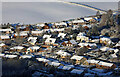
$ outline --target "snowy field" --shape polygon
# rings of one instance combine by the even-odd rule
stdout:
[[[30,24],[34,23],[49,22],[53,22],[65,20],[73,18],[77,18],[83,16],[87,16],[96,14],[96,11],[82,7],[74,5],[67,4],[59,2],[33,2],[29,3],[31,2],[5,2],[2,4],[2,22],[5,23],[9,22],[12,23],[20,22],[21,23],[32,23]]]
[[[60,2],[3,2],[2,5],[2,23],[16,23],[18,22],[28,24],[30,23],[31,24],[46,22],[53,22],[65,20],[76,18],[83,16],[88,16],[97,14],[96,13],[96,11],[86,8],[79,6],[68,4]],[[97,7],[98,8],[105,10],[112,9],[117,9],[117,2],[83,2],[86,4]]]

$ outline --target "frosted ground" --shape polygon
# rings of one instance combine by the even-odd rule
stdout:
[[[18,23],[16,22],[24,23],[28,23],[26,24],[30,23],[31,24],[45,22],[54,22],[59,21],[66,20],[74,18],[77,18],[83,16],[95,15],[96,13],[96,11],[86,8],[74,5],[72,5],[60,2],[3,2],[2,5],[2,22],[5,23],[9,22],[10,23]],[[111,4],[107,4],[107,5],[102,3],[102,6],[101,4],[91,3],[86,3],[92,5],[102,8],[107,9],[107,8],[111,7],[114,8],[115,4],[111,6]],[[105,7],[108,6],[109,6],[109,7]]]

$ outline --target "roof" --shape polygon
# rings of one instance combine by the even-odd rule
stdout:
[[[71,56],[71,54],[63,51],[64,50],[58,50],[60,51],[56,52],[56,54],[64,56]]]
[[[0,29],[0,31],[11,31],[11,29]]]
[[[1,37],[0,35],[1,39],[10,39],[9,36],[10,35],[1,35]]]
[[[77,74],[81,74],[85,71],[83,70],[74,69],[70,72],[73,73]]]
[[[101,41],[110,41],[110,38],[104,37],[99,39],[103,40]]]
[[[44,41],[47,43],[55,43],[56,39],[54,38],[49,38]]]
[[[28,41],[33,40],[37,40],[37,37],[30,37],[29,36]]]
[[[110,67],[114,64],[112,63],[110,63],[101,61],[97,64],[101,65]]]
[[[38,34],[44,32],[42,31],[32,31],[32,34]]]
[[[77,35],[80,36],[84,36],[87,35],[83,32],[81,32]]]
[[[76,44],[78,43],[74,40],[70,40],[70,41],[72,44]]]
[[[58,66],[60,66],[61,63],[55,62],[48,62],[49,65]]]
[[[1,43],[0,46],[1,47],[5,45],[4,43]]]
[[[16,46],[9,49],[19,49],[20,50],[24,48],[23,46]]]
[[[87,60],[88,63],[93,63],[97,64],[99,61],[100,60],[96,60],[92,59],[93,60]]]
[[[32,55],[22,55],[19,57],[24,58],[32,58]]]
[[[102,47],[99,49],[103,51],[114,50],[113,48],[105,47]]]
[[[50,35],[46,35],[46,34],[42,37],[45,38],[50,38],[52,36]]]
[[[58,69],[69,70],[73,67],[67,66],[59,66]]]
[[[18,56],[16,55],[5,55],[6,58],[16,58]]]
[[[115,45],[116,46],[120,46],[120,41]]]
[[[85,57],[81,56],[79,56],[75,55],[71,57],[71,59],[80,60]]]
[[[43,23],[41,24],[37,24],[36,26],[42,27],[46,25]]]
[[[37,46],[33,46],[31,47],[30,47],[26,50],[31,50],[29,49],[36,50],[37,50],[41,47]]]
[[[64,33],[59,33],[58,36],[59,38],[61,36],[63,38],[67,35]]]
[[[39,61],[44,62],[50,62],[50,60],[42,58],[35,58]]]
[[[71,22],[75,23],[84,23],[84,20],[80,19],[82,20],[75,20]]]
[[[92,18],[92,17],[88,17],[83,19],[88,21],[94,18]]]
[[[60,23],[55,23],[55,25],[63,25],[67,26],[67,23],[63,22],[58,22]]]
[[[88,45],[92,47],[93,46],[97,46],[96,43],[79,43],[78,45],[83,47],[84,46],[88,46]]]

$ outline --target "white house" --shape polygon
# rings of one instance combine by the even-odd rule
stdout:
[[[67,35],[65,33],[60,33],[59,32],[58,37],[61,37],[63,38]]]
[[[54,44],[56,40],[55,38],[48,38],[45,40],[45,44]]]

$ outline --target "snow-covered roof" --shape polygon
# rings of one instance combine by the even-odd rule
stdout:
[[[86,26],[90,28],[93,26],[90,25],[82,25],[82,27],[85,27]]]
[[[116,46],[120,46],[120,40],[115,46],[118,47]]]
[[[86,61],[89,63],[94,63],[96,64],[100,61],[98,60],[93,60],[95,59],[90,60],[90,59]]]
[[[11,31],[11,29],[0,29],[0,31],[5,31],[3,32],[7,31]]]
[[[65,65],[67,66],[59,66],[58,69],[66,70],[70,70],[72,67]]]
[[[23,46],[16,46],[9,49],[19,49],[20,50],[24,48]]]
[[[61,36],[63,38],[67,35],[64,33],[59,33],[58,36],[59,38]]]
[[[3,57],[10,58],[16,58],[18,56],[16,55],[6,55]]]
[[[9,36],[10,35],[1,35],[1,37],[0,35],[1,39],[10,39]]]
[[[72,44],[76,44],[78,43],[74,40],[70,40],[70,41]]]
[[[50,60],[43,58],[35,58],[39,61],[44,62],[50,62]]]
[[[114,64],[112,63],[110,63],[101,61],[97,64],[101,65],[110,67]]]
[[[92,17],[88,17],[83,19],[88,21],[94,18],[92,18]]]
[[[81,32],[77,35],[80,36],[84,36],[87,35],[83,32]]]
[[[32,55],[22,55],[19,57],[24,58],[32,58]]]
[[[72,73],[77,74],[81,74],[85,71],[83,70],[74,69],[70,72]]]
[[[37,40],[37,37],[30,37],[29,36],[28,41],[33,40]]]
[[[82,20],[75,20],[71,22],[75,23],[84,23],[84,20],[80,19]]]
[[[55,62],[48,62],[48,64],[54,66],[58,66],[56,67],[60,66],[61,63]]]
[[[5,45],[4,43],[1,43],[0,46],[1,47]]]
[[[60,23],[55,23],[55,25],[63,25],[67,26],[67,23],[63,22],[58,22]]]
[[[2,57],[6,54],[1,53],[0,52],[0,57]]]
[[[64,50],[58,50],[60,51],[56,52],[56,54],[64,56],[70,56],[72,55],[68,53],[63,51]]]
[[[79,43],[78,45],[83,47],[84,46],[88,46],[88,45],[92,47],[93,46],[98,46],[94,43]]]
[[[32,31],[32,34],[38,34],[43,33],[43,31]]]
[[[49,38],[44,41],[47,43],[55,43],[56,39],[54,38]]]
[[[115,50],[113,48],[105,47],[101,47],[100,50],[104,51]]]
[[[46,34],[42,37],[45,38],[50,38],[52,36],[50,35],[46,35]]]
[[[71,57],[71,59],[80,60],[85,57],[81,56],[79,56],[75,55]]]
[[[44,24],[43,22],[42,24],[38,24],[35,26],[42,27],[46,25]]]
[[[101,41],[111,41],[110,38],[104,37],[99,39],[103,40]]]
[[[30,47],[26,50],[31,50],[29,49],[36,50],[37,50],[41,47],[37,46],[33,46],[31,47]]]

